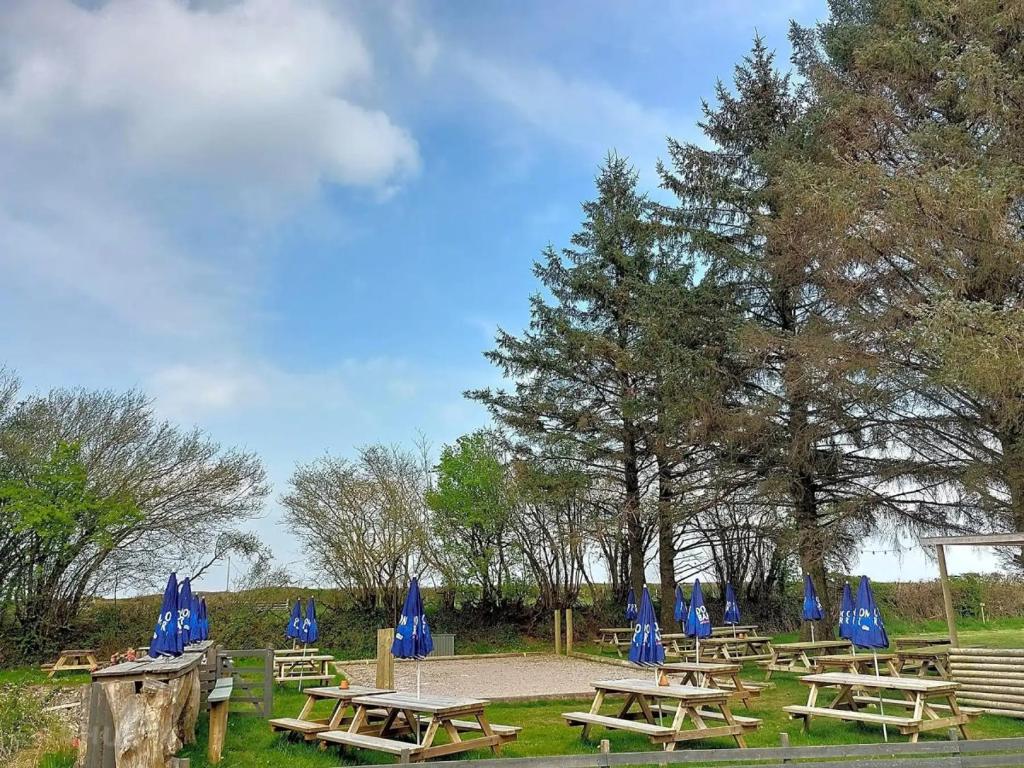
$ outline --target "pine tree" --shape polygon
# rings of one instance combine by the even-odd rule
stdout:
[[[902,449],[919,457],[918,483],[933,490],[926,506],[937,520],[946,509],[954,510],[965,527],[1024,531],[1024,232],[1024,16],[1020,4],[988,0],[930,0],[916,4],[893,0],[832,0],[830,20],[816,29],[794,28],[792,36],[801,69],[818,100],[818,133],[830,151],[819,169],[857,215],[845,219],[846,237],[836,241],[838,256],[870,286],[876,327],[884,330],[887,374],[906,394],[890,418],[901,427]]]
[[[744,316],[734,340],[744,369],[731,411],[721,416],[729,425],[725,439],[729,449],[720,471],[727,479],[730,470],[750,473],[757,481],[749,502],[778,509],[792,533],[792,543],[803,571],[815,580],[826,611],[832,610],[832,590],[828,588],[829,563],[844,565],[855,553],[855,537],[876,529],[886,513],[894,511],[892,494],[881,478],[891,469],[881,454],[887,442],[883,415],[886,392],[877,388],[875,350],[861,332],[857,283],[831,256],[829,238],[835,230],[820,221],[834,216],[828,191],[809,187],[801,170],[817,153],[813,121],[802,92],[774,68],[772,53],[757,38],[749,55],[735,70],[734,92],[719,82],[714,106],[705,104],[702,128],[714,147],[669,142],[670,166],[660,168],[664,185],[679,198],[679,207],[670,213],[683,238],[709,261],[709,275],[734,291]]]
[[[625,529],[629,583],[638,589],[645,583],[644,567],[652,524],[642,504],[651,458],[645,450],[645,427],[649,411],[645,383],[646,372],[640,367],[641,298],[653,272],[657,231],[652,220],[653,204],[637,190],[637,175],[624,159],[610,154],[596,180],[597,198],[583,204],[583,227],[571,238],[571,247],[558,251],[550,246],[533,269],[548,295],[532,296],[530,328],[519,337],[499,330],[496,348],[486,356],[516,383],[513,391],[485,389],[466,393],[487,405],[496,419],[540,446],[553,457],[571,459],[592,475],[610,477],[622,490],[621,522]]]

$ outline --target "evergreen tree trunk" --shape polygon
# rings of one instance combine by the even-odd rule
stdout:
[[[675,569],[675,555],[673,501],[674,497],[670,465],[660,454],[657,458],[658,468],[658,537],[660,596],[660,623],[662,628],[674,627]]]
[[[624,443],[624,475],[625,495],[624,512],[626,520],[627,542],[627,550],[629,562],[629,582],[636,591],[637,600],[640,600],[641,592],[646,582],[645,571],[645,559],[644,534],[641,516],[641,502],[639,478],[638,454],[635,438],[629,435]]]
[[[1024,431],[1016,429],[1004,429],[999,436],[1002,451],[1003,475],[1007,487],[1010,524],[1014,532],[1024,532]],[[1018,568],[1024,570],[1024,547],[1016,556]]]

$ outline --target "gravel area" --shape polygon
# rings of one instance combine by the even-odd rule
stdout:
[[[472,658],[445,660],[429,660],[422,662],[422,693],[427,694],[460,697],[478,697],[493,700],[509,700],[568,697],[589,697],[593,695],[592,680],[653,676],[650,671],[555,655],[529,655],[497,658]],[[354,684],[373,685],[375,680],[375,666],[364,662],[337,665]],[[395,682],[397,690],[416,691],[416,662],[395,661]]]

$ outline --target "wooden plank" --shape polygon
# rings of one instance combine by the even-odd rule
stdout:
[[[672,728],[663,726],[654,725],[646,722],[583,712],[570,712],[561,714],[569,725],[582,725],[587,724],[596,725],[615,730],[624,730],[638,733],[649,736],[669,736],[675,733]]]
[[[827,672],[801,676],[800,681],[808,685],[813,684],[832,686],[843,685],[875,689],[881,688],[914,692],[937,693],[955,691],[960,684],[952,681],[911,677],[876,676],[872,675],[837,672]]]
[[[421,751],[417,746],[404,741],[340,730],[320,732],[317,737],[321,741],[356,747],[392,754],[399,755],[406,751],[415,754]]]
[[[804,717],[809,716],[817,716],[835,719],[852,720],[881,724],[885,724],[897,726],[912,726],[920,723],[912,718],[870,713],[856,710],[841,710],[828,707],[819,707],[800,705],[789,705],[782,708],[786,712],[794,716]]]

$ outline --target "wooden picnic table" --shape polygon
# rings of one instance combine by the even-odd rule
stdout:
[[[59,672],[74,671],[94,671],[100,666],[96,658],[97,651],[93,649],[65,649],[60,651],[57,661],[48,668],[48,677],[51,678]]]
[[[759,625],[725,625],[712,628],[711,635],[713,637],[723,636],[738,637],[742,637],[748,635],[756,635],[759,628]]]
[[[855,674],[875,674],[875,654],[867,653],[822,655],[812,658],[815,673],[834,671],[847,672]],[[899,676],[900,671],[896,664],[896,653],[877,653],[878,667],[880,674]]]
[[[897,650],[904,649],[924,647],[937,645],[942,646],[949,646],[951,642],[949,636],[906,636],[893,638],[893,644]]]
[[[811,718],[816,716],[894,726],[912,742],[917,742],[920,732],[957,727],[965,739],[969,738],[965,726],[978,715],[977,710],[965,710],[958,705],[955,694],[959,684],[952,681],[830,672],[801,677],[801,682],[810,687],[807,705],[791,705],[783,708],[792,718],[803,718],[805,730],[809,730]],[[896,715],[862,711],[872,705],[911,710],[909,714]],[[820,690],[833,687],[839,692],[830,704],[823,706],[817,701]],[[903,699],[883,698],[886,690],[902,693]]]
[[[598,629],[599,636],[596,644],[610,646],[614,648],[621,658],[623,648],[628,648],[631,643],[635,631],[635,627],[607,627]]]
[[[355,712],[347,730],[336,729],[321,732],[316,737],[325,742],[389,753],[415,761],[488,747],[497,755],[503,744],[516,739],[521,727],[490,724],[485,714],[486,700],[429,696],[418,697],[409,693],[386,693],[354,697]],[[447,743],[437,745],[433,743],[440,730],[444,730],[449,738]],[[414,734],[416,740],[412,743],[395,737]],[[377,726],[370,721],[375,715],[381,718]],[[473,734],[472,738],[464,739],[463,734]]]
[[[699,644],[702,660],[742,661],[753,661],[770,659],[772,655],[772,637],[751,635],[733,637],[721,635],[701,639]]]
[[[599,681],[592,684],[597,692],[589,712],[566,712],[562,716],[570,726],[582,725],[582,738],[587,739],[591,727],[595,725],[615,730],[625,730],[647,736],[653,744],[662,744],[665,750],[674,750],[677,742],[731,735],[739,747],[746,747],[744,734],[760,726],[760,719],[732,715],[729,705],[730,692],[724,690],[674,684],[662,686],[651,680],[623,679]],[[608,694],[625,695],[625,700],[616,716],[601,715],[600,710]],[[658,720],[666,714],[672,718],[668,726]],[[708,726],[706,720],[724,721],[724,725]],[[662,706],[661,702],[667,700],[674,701],[674,706]],[[635,705],[638,711],[631,711]],[[684,728],[689,723],[692,728]]]
[[[329,664],[335,660],[333,655],[325,654],[300,654],[298,655],[275,655],[273,662],[275,671],[274,676],[275,682],[314,681],[331,682],[334,678],[334,674],[329,671]]]
[[[847,640],[824,640],[823,641],[797,642],[772,645],[770,658],[766,661],[759,662],[766,670],[766,680],[770,680],[772,673],[778,671],[804,673],[815,671],[815,658],[828,655],[850,654],[854,650],[851,642]]]
[[[316,687],[308,688],[303,691],[307,698],[296,718],[275,718],[268,721],[272,731],[282,731],[301,735],[306,740],[314,740],[320,732],[339,729],[344,723],[344,717],[353,699],[360,696],[383,694],[392,692],[391,690],[365,686],[351,685],[347,690],[338,686]],[[331,699],[334,703],[330,716],[326,718],[312,718],[311,714],[317,702]]]
[[[693,639],[687,636],[683,633],[668,633],[660,635],[667,655],[684,658],[695,656],[694,644]]]
[[[928,645],[899,649],[896,653],[895,665],[899,674],[903,675],[916,671],[918,677],[924,677],[932,673],[943,679],[950,680],[951,676],[949,662],[950,646]]]
[[[760,696],[762,687],[744,682],[740,676],[742,665],[737,663],[684,661],[663,664],[658,668],[670,675],[679,675],[681,684],[704,688],[715,688],[729,692],[731,699],[739,699],[748,707],[750,699]]]

